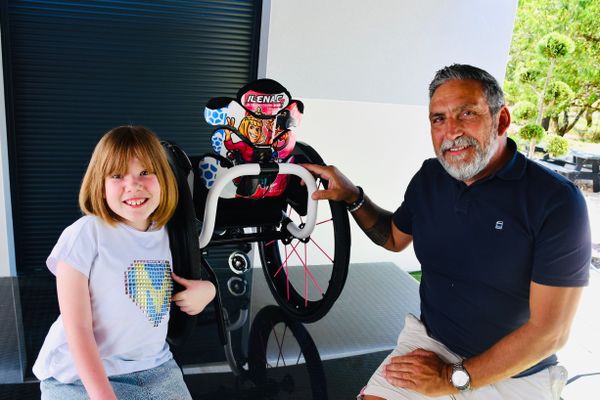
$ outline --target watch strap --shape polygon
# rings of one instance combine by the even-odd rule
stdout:
[[[364,197],[364,191],[361,186],[357,186],[358,191],[359,189],[359,194],[357,200],[350,204],[345,205],[350,213],[352,213],[358,210],[364,203],[365,198]]]
[[[469,373],[464,366],[463,361],[462,361],[455,363],[451,364],[451,367],[450,382],[455,388],[462,392],[469,391],[471,387],[471,377]],[[466,374],[467,378],[467,382],[463,385],[458,385],[454,383],[453,378],[454,373],[458,371],[460,371]]]

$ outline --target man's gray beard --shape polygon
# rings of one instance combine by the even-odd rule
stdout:
[[[445,140],[442,144],[437,154],[437,158],[447,172],[454,178],[458,180],[465,181],[472,179],[486,167],[498,148],[499,141],[496,133],[492,130],[489,143],[487,143],[486,149],[482,149],[482,147],[478,141],[471,137],[461,136],[453,141]],[[475,149],[475,154],[471,162],[459,164],[450,164],[443,156],[444,151],[453,147],[467,146],[472,145]]]

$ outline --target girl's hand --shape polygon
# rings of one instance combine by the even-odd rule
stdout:
[[[172,273],[173,280],[183,286],[184,290],[181,291],[172,296],[172,301],[174,301],[181,310],[189,315],[196,315],[203,311],[207,304],[212,301],[216,294],[216,289],[212,282],[203,280],[190,280],[180,277],[174,273]]]

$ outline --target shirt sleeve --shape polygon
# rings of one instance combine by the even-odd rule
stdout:
[[[393,213],[392,220],[397,228],[404,233],[412,235],[413,231],[413,213],[412,209],[414,195],[416,188],[420,185],[422,173],[425,163],[424,163],[420,170],[412,178],[405,192],[403,201],[399,208]]]
[[[62,233],[46,261],[46,265],[55,276],[58,262],[62,261],[67,263],[89,278],[90,271],[97,254],[97,248],[98,248],[96,231],[93,217],[83,217],[65,229]]]
[[[393,221],[396,227],[402,232],[407,234],[412,235],[412,216],[409,207],[405,198],[400,207],[394,212],[393,217]]]
[[[591,236],[587,208],[585,200],[577,188],[573,185],[565,186],[566,191],[562,192],[550,201],[550,205],[535,240],[532,280],[537,283],[551,286],[572,287],[587,286],[589,279],[589,273],[591,257]]]

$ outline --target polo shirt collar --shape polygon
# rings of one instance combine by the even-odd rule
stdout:
[[[509,162],[506,163],[495,175],[500,178],[506,180],[515,180],[519,179],[524,175],[527,161],[524,155],[520,153],[517,149],[516,143],[511,139],[507,137],[507,146],[509,150],[513,153],[513,155]]]

